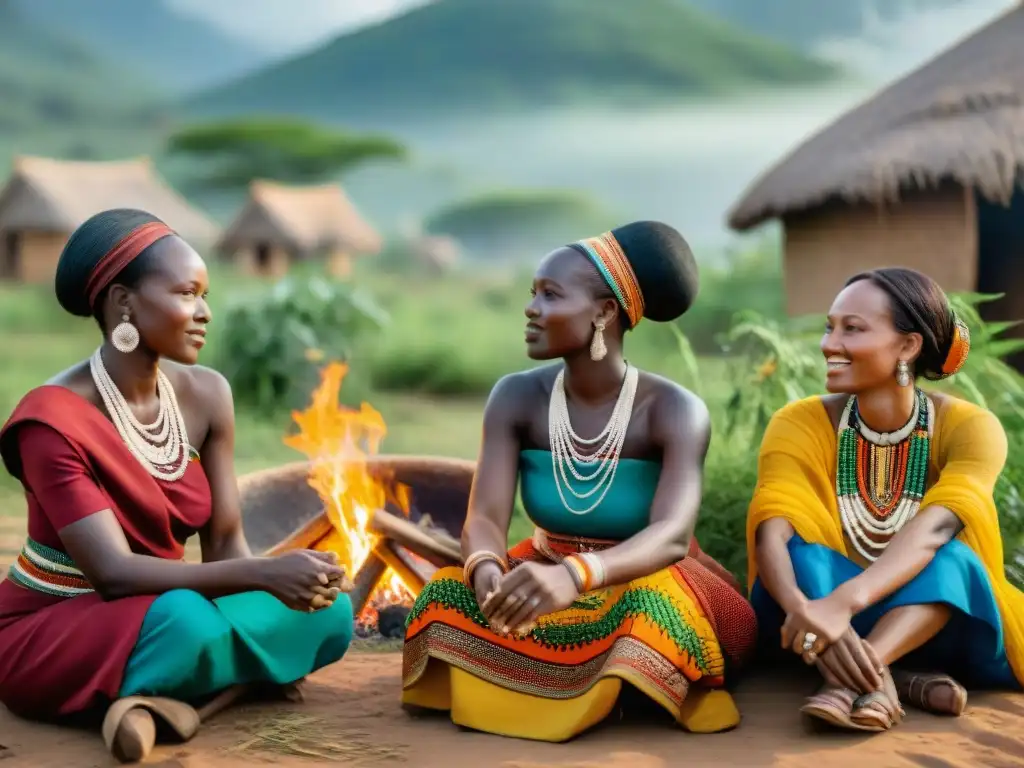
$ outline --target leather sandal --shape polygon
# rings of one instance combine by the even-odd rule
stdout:
[[[169,698],[132,696],[116,700],[107,710],[102,727],[102,735],[107,748],[118,761],[124,763],[137,762],[146,758],[154,746],[159,725],[165,726],[177,739],[183,742],[190,740],[199,729],[200,719],[197,711],[187,704]]]
[[[873,726],[881,730],[887,730],[901,722],[905,716],[905,712],[901,706],[896,687],[891,674],[887,668],[883,670],[883,690],[870,692],[857,697],[853,703],[850,716],[851,721],[862,726]]]
[[[877,733],[887,729],[875,723],[857,723],[851,717],[851,712],[858,697],[855,691],[845,688],[835,688],[826,686],[813,696],[809,697],[800,710],[804,714],[814,719],[823,721],[837,728],[848,730]]]
[[[949,675],[933,673],[914,673],[901,671],[893,674],[897,690],[901,699],[917,709],[937,715],[958,716],[962,715],[966,708],[968,697],[968,691]],[[944,687],[950,688],[951,706],[944,708],[933,706],[931,696],[935,690]]]

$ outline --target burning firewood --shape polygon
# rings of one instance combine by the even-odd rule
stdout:
[[[370,553],[353,578],[353,588],[348,592],[355,616],[361,614],[388,569],[388,563],[378,555],[378,550],[384,548],[385,544],[381,542]]]
[[[370,530],[382,537],[393,541],[439,568],[448,566],[461,565],[463,561],[460,544],[450,535],[431,526],[420,526],[383,510],[378,510],[373,513],[370,523]]]

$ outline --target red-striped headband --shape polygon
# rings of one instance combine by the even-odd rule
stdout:
[[[125,267],[151,245],[165,237],[176,233],[162,222],[154,221],[142,225],[128,234],[100,259],[90,274],[86,288],[90,307],[94,307],[99,295]]]

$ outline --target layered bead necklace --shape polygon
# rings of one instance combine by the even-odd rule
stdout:
[[[585,515],[598,507],[612,485],[631,416],[638,380],[638,370],[627,363],[626,373],[616,404],[605,428],[595,438],[585,439],[577,435],[573,429],[568,409],[564,385],[564,369],[558,373],[552,389],[549,406],[549,433],[552,455],[555,484],[564,508],[575,515]],[[575,509],[568,503],[563,487],[578,499],[585,500],[600,492],[596,500],[585,509]],[[583,483],[596,482],[588,491],[577,491],[570,482],[568,475]],[[583,473],[596,465],[596,469],[590,474]],[[582,473],[577,465],[583,465]]]
[[[934,423],[934,407],[923,391],[917,389],[911,418],[903,428],[891,433],[877,433],[865,425],[859,415],[856,396],[849,399],[843,412],[837,434],[838,450],[836,476],[836,489],[841,522],[855,549],[866,559],[874,562],[885,549],[892,537],[917,513],[926,488],[930,445]]]
[[[177,481],[185,474],[190,458],[190,450],[185,424],[172,386],[164,373],[157,369],[157,390],[159,401],[159,412],[153,424],[143,425],[133,414],[127,402],[105,368],[99,348],[90,359],[91,374],[105,406],[119,434],[131,453],[154,478],[167,481]]]

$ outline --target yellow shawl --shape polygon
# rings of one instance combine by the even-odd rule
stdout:
[[[1006,580],[1003,547],[992,491],[1007,458],[1007,440],[1000,421],[990,412],[965,401],[946,397],[937,407],[935,430],[931,450],[929,476],[936,479],[922,500],[921,509],[937,504],[954,512],[965,525],[959,538],[979,556],[989,575],[1001,617],[1008,660],[1018,680],[1024,682],[1024,594]],[[813,397],[791,403],[775,414],[765,432],[758,463],[758,481],[747,516],[748,577],[751,588],[756,578],[755,533],[760,524],[774,517],[784,517],[804,540],[847,554],[835,492],[836,434],[821,398]]]

